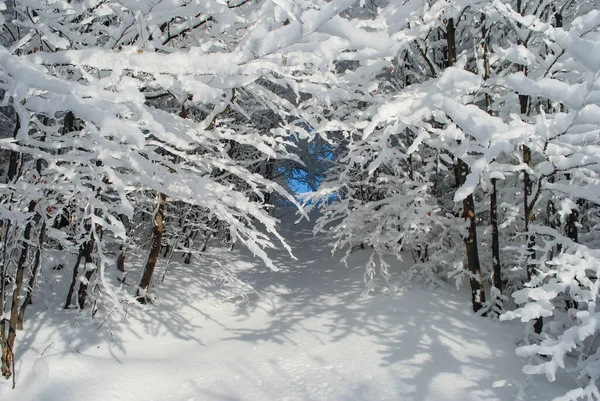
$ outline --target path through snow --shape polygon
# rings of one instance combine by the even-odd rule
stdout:
[[[99,322],[81,317],[75,320],[72,312],[60,310],[60,302],[49,297],[29,321],[25,331],[19,338],[18,389],[10,391],[7,383],[0,384],[0,398],[4,401],[197,401],[320,400],[324,401],[391,400],[397,401],[546,400],[565,391],[556,385],[548,385],[541,379],[528,384],[530,398],[522,398],[526,387],[521,370],[522,361],[514,353],[516,333],[505,331],[511,327],[473,316],[466,295],[444,290],[434,291],[418,289],[403,290],[395,294],[368,299],[358,298],[363,289],[362,269],[348,270],[331,256],[324,237],[312,238],[309,224],[294,225],[288,215],[284,228],[298,260],[292,262],[284,251],[273,255],[282,271],[274,274],[245,252],[214,251],[209,260],[196,258],[193,265],[172,264],[163,283],[157,290],[160,299],[146,313],[130,306],[127,321],[113,317],[98,328]],[[235,280],[225,286],[216,278],[223,269],[238,272],[240,278],[252,287],[248,302],[238,305],[218,301],[214,294],[235,287]],[[367,256],[358,252],[350,259],[350,265],[357,265]]]

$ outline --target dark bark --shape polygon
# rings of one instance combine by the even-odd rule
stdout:
[[[81,245],[79,250],[77,259],[73,269],[73,273],[71,282],[66,299],[65,305],[65,309],[69,309],[72,304],[72,299],[74,294],[78,276],[79,272],[79,267],[83,258],[84,258],[85,250],[87,246],[87,241]]]
[[[416,253],[417,259],[420,263],[424,263],[428,261],[429,259],[428,249],[428,245],[427,244],[423,245],[417,245],[416,248]],[[364,250],[364,245],[363,248]]]
[[[7,174],[7,182],[12,182],[15,178],[17,174],[18,168],[18,162],[20,154],[18,151],[11,150],[9,158],[9,166]],[[20,127],[20,121],[17,113],[16,118],[17,118],[13,134],[13,138],[16,138]]]
[[[548,226],[554,229],[558,229],[560,226],[560,222],[557,218],[557,210],[554,201],[550,200],[547,203],[546,211],[547,217],[547,222]],[[553,249],[549,257],[550,260],[554,258],[555,251],[558,255],[562,250],[561,244],[557,244],[556,250]]]
[[[492,273],[493,271],[492,284],[501,295],[503,288],[500,255],[498,220],[497,199],[497,179],[492,177],[491,182],[490,205],[490,222],[492,229],[492,241],[491,245],[492,257]],[[485,14],[482,20],[484,41],[483,42],[484,79],[487,81],[490,76],[489,45],[489,39],[488,32],[485,28]],[[485,94],[486,109],[487,113],[492,115],[492,99],[489,93]]]
[[[7,248],[9,233],[9,229],[11,224],[10,220],[4,220],[1,229],[3,244],[3,258],[0,268],[1,268],[0,275],[0,349],[1,353],[0,360],[0,373],[6,377],[6,373],[10,372],[11,366],[9,363],[9,351],[6,340],[6,325],[9,321],[7,319],[2,317],[4,310],[7,291],[6,291],[8,276],[7,272],[8,266],[7,259],[8,261]]]
[[[466,249],[468,270],[471,274],[470,280],[472,304],[474,312],[478,312],[482,307],[485,302],[485,292],[483,284],[483,280],[478,252],[476,214],[475,216],[474,199],[471,193],[463,201],[463,218],[468,221],[468,234],[464,240]],[[448,67],[452,66],[456,61],[456,49],[454,20],[451,17],[446,24],[447,56]],[[469,167],[462,159],[458,158],[455,168],[455,179],[457,182],[457,186],[463,185],[466,179]]]
[[[209,224],[207,229],[205,232],[205,238],[204,243],[201,249],[202,254],[203,253],[207,251],[208,245],[210,239],[213,235],[213,230],[216,229],[216,228],[218,224],[218,220],[214,217]]]
[[[463,218],[468,221],[468,234],[464,241],[466,249],[468,269],[471,275],[470,280],[471,294],[473,311],[477,312],[482,308],[485,301],[485,290],[483,284],[483,280],[478,252],[477,231],[476,217],[475,212],[473,195],[471,194],[463,200]],[[464,184],[468,170],[468,166],[459,158],[460,180],[460,185]]]
[[[120,278],[123,282],[125,278],[125,266],[126,252],[128,248],[126,244],[121,244],[119,248],[119,252],[116,263],[117,269],[122,273]],[[128,235],[130,231],[130,225],[129,218],[125,215],[122,214],[118,217],[123,224],[125,228]]]
[[[529,202],[529,198],[532,194],[532,183],[527,170],[524,170],[523,184],[524,194],[524,213],[527,253],[527,279],[529,282],[536,273],[535,264],[530,262],[536,257],[534,248],[535,246],[535,236],[529,233],[529,225],[533,222],[534,218],[533,210],[534,204]],[[528,114],[529,104],[529,96],[521,94],[518,95],[520,109],[520,113],[524,116]],[[530,168],[532,167],[531,152],[529,146],[523,145],[523,162]],[[543,326],[543,320],[540,316],[534,323],[534,331],[539,334],[542,330]],[[523,16],[524,12],[521,0],[517,0],[517,11]],[[527,76],[527,68],[523,66],[519,66],[519,70]],[[527,44],[518,39],[518,44],[523,45],[527,48]],[[518,24],[519,28],[522,25]]]
[[[191,245],[191,235],[187,234],[186,239],[184,245],[186,249],[190,249],[189,248]],[[192,256],[191,252],[187,252],[184,259],[184,263],[186,264],[190,264],[191,262],[191,256]]]
[[[202,245],[201,253],[203,253],[207,251],[208,245],[209,240],[212,234],[209,232],[206,236],[203,246]]]
[[[64,118],[63,125],[63,135],[65,135],[75,130],[75,117],[73,113],[69,111],[70,112],[67,112]]]
[[[16,336],[20,302],[21,298],[21,294],[27,262],[27,258],[29,250],[29,242],[31,237],[31,233],[34,221],[30,220],[27,224],[24,231],[21,246],[21,252],[17,263],[17,267],[11,305],[8,329],[8,334],[5,341],[2,345],[2,373],[4,377],[9,378],[13,373],[11,367],[14,366],[14,344]],[[28,212],[33,213],[38,202],[32,200],[29,205]]]
[[[579,243],[578,232],[578,225],[580,217],[580,212],[579,208],[583,205],[583,201],[577,200],[577,209],[572,209],[570,213],[567,217],[566,224],[566,233],[569,238],[574,242]]]
[[[32,304],[32,298],[33,290],[35,286],[41,262],[41,254],[44,237],[46,226],[46,222],[43,222],[40,231],[38,241],[38,249],[37,249],[33,266],[26,291],[26,295],[20,309],[17,321],[17,330],[23,330],[23,326],[26,309],[28,305]]]
[[[456,62],[457,59],[456,52],[455,29],[454,20],[453,18],[449,18],[446,23],[446,30],[447,52],[447,63],[448,67],[453,66]]]
[[[492,230],[492,261],[493,281],[493,285],[501,294],[503,290],[501,271],[500,255],[499,234],[497,212],[497,181],[494,177],[491,181],[492,187],[490,197],[490,215]]]
[[[566,225],[566,233],[569,238],[574,242],[579,243],[578,234],[578,229],[577,225],[579,221],[580,213],[580,209],[573,209],[567,218]],[[579,305],[577,301],[576,301],[569,295],[568,299],[565,300],[566,308],[567,310],[573,308],[577,309]],[[577,204],[578,208],[582,206],[584,201],[578,199]]]
[[[119,255],[118,255],[116,264],[117,268],[121,273],[125,273],[125,264],[124,266],[126,256],[125,254],[125,250],[123,245],[121,245],[119,251]]]
[[[0,372],[5,378],[9,378],[11,375],[11,370],[12,354],[9,349],[6,340],[6,319],[1,319],[0,324],[0,346],[1,350],[0,365]],[[4,307],[3,302],[0,302],[0,306]]]
[[[27,293],[21,305],[21,293],[23,286],[32,229],[35,221],[33,217],[27,222],[23,235],[23,239],[21,243],[21,252],[18,260],[9,319],[8,324],[8,334],[6,334],[6,319],[0,319],[0,347],[2,351],[0,370],[3,376],[7,378],[14,374],[14,345],[16,337],[16,331],[23,329],[24,314],[27,307],[31,302],[33,289],[39,268],[41,256],[41,247],[46,226],[43,222],[40,232],[38,248],[28,284]],[[18,152],[14,150],[10,152],[7,176],[7,182],[14,182],[18,179],[19,159],[23,156]],[[2,265],[2,270],[0,298],[0,315],[4,311],[6,291],[6,277],[7,261],[6,254]],[[13,134],[13,138],[17,137],[21,125],[18,113],[16,113],[16,122]],[[30,201],[28,209],[28,213],[33,213],[39,201]],[[36,160],[36,171],[41,176],[42,165],[41,160]],[[9,221],[3,229],[7,235],[10,225]],[[44,136],[41,141],[46,141]],[[13,388],[15,382],[13,377]]]
[[[93,250],[95,246],[95,241],[92,235],[88,241],[87,241],[84,252],[84,280],[80,282],[78,293],[78,304],[80,309],[84,309],[86,303],[87,297],[87,291],[90,280],[92,276],[96,269],[90,269],[88,265],[89,264],[93,263],[93,257],[92,259]]]
[[[533,212],[534,204],[529,202],[529,198],[532,194],[532,183],[528,173],[525,169],[523,178],[524,194],[523,201],[526,239],[527,245],[527,280],[531,281],[533,277],[537,274],[536,265],[531,261],[536,258],[535,249],[535,236],[529,232],[529,226],[534,220],[534,214]],[[530,148],[524,145],[523,148],[523,161],[530,169],[532,165],[531,156]],[[542,330],[543,326],[543,320],[541,316],[534,321],[534,331],[539,334]]]
[[[0,373],[6,377],[5,372],[10,372],[10,366],[8,363],[8,355],[9,351],[6,343],[6,322],[7,322],[5,318],[0,317],[0,349],[1,353],[0,360]],[[2,269],[0,272],[0,312],[4,312],[4,304],[6,289],[7,269],[7,265],[4,261],[0,268]],[[7,227],[3,227],[3,235],[5,236],[4,240],[6,240],[7,235],[6,228]]]
[[[157,197],[157,206],[155,215],[153,220],[152,241],[150,251],[143,273],[137,294],[137,300],[141,303],[147,303],[148,299],[147,294],[152,278],[156,264],[159,255],[164,227],[164,212],[166,204],[166,195],[160,192]]]

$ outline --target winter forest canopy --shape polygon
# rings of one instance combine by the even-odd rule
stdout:
[[[522,322],[522,341],[514,345],[528,375],[542,375],[552,382],[559,375],[572,375],[574,386],[560,400],[600,400],[600,228],[600,0],[5,0],[0,2],[0,275],[0,335],[2,376],[14,379],[21,337],[29,328],[29,311],[45,293],[66,310],[77,310],[80,318],[104,321],[134,308],[152,308],[155,288],[168,276],[169,260],[202,261],[211,247],[247,249],[273,271],[279,270],[268,250],[286,249],[292,261],[294,252],[280,229],[275,209],[294,208],[298,219],[315,219],[314,233],[328,237],[335,258],[345,260],[356,251],[365,253],[363,295],[372,298],[412,284],[434,289],[450,283],[469,287],[472,310],[483,319]]]

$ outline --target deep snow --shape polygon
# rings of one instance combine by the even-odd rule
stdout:
[[[17,388],[11,391],[9,382],[0,383],[0,398],[4,401],[99,401],[122,400],[166,401],[349,400],[439,401],[548,400],[567,391],[558,383],[549,384],[542,378],[527,381],[521,370],[523,361],[513,353],[521,331],[515,323],[503,324],[472,315],[466,292],[447,288],[438,290],[406,288],[393,293],[360,298],[364,288],[361,265],[367,257],[366,250],[350,256],[348,269],[331,256],[325,237],[313,238],[308,223],[293,224],[294,219],[287,215],[282,229],[298,260],[293,262],[284,251],[271,253],[280,271],[272,272],[245,251],[213,248],[209,255],[193,258],[193,264],[171,263],[164,282],[152,290],[159,298],[146,310],[130,305],[126,318],[115,313],[108,318],[92,318],[61,309],[62,299],[54,299],[48,286],[46,298],[38,298],[30,311],[25,330],[18,334]],[[241,294],[243,289],[248,298],[233,297],[239,302],[223,302],[224,297]],[[224,272],[236,272],[243,284]],[[69,269],[54,274],[70,274]],[[131,282],[138,277],[130,273]]]

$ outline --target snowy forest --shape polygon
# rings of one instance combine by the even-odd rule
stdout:
[[[203,299],[207,306],[188,314],[219,316],[205,311],[220,302],[226,310],[273,308],[263,317],[282,331],[298,322],[290,309],[304,295],[307,310],[317,316],[308,291],[335,273],[334,293],[356,333],[368,333],[377,344],[404,346],[381,310],[423,311],[427,318],[449,306],[442,293],[452,294],[457,324],[466,321],[458,348],[486,340],[490,351],[503,346],[507,351],[480,364],[501,363],[488,390],[476,374],[471,392],[410,393],[352,391],[346,395],[304,389],[286,399],[285,386],[276,393],[248,393],[245,397],[210,394],[157,395],[161,383],[151,378],[139,388],[155,386],[153,398],[136,392],[110,396],[100,373],[89,373],[78,400],[275,400],[600,400],[600,229],[600,0],[1,0],[0,7],[0,299],[1,399],[66,400],[57,388],[68,381],[68,371],[51,375],[61,367],[82,371],[81,358],[110,342],[124,355],[143,345],[135,327],[156,324],[179,339],[188,334],[178,308]],[[286,282],[286,292],[268,302],[268,280]],[[148,363],[134,358],[131,370],[151,369],[152,349],[145,350]],[[289,273],[311,258],[321,260],[300,276]],[[494,393],[513,368],[519,380]],[[319,313],[334,314],[339,308],[319,299]],[[325,368],[332,379],[354,381],[329,365]],[[437,330],[424,329],[415,342],[430,338]],[[434,381],[423,372],[415,382]],[[233,329],[223,329],[223,338],[236,335]],[[360,306],[362,321],[351,313]],[[333,339],[340,323],[331,323]]]

